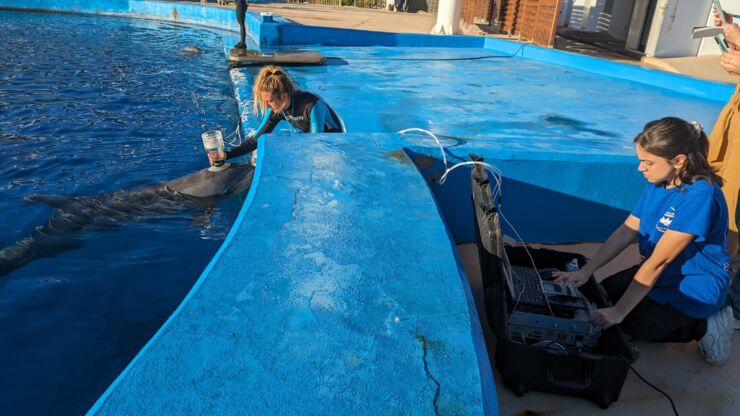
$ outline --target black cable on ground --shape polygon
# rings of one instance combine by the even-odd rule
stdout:
[[[622,356],[621,358],[624,360],[637,377],[650,387],[664,395],[669,401],[671,405],[673,411],[676,416],[680,416],[677,410],[673,400],[667,393],[651,383],[638,373],[637,371],[626,358]]]

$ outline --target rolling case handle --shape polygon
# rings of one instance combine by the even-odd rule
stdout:
[[[601,361],[601,356],[585,353],[580,353],[575,355],[562,351],[547,350],[546,373],[549,383],[562,388],[582,390],[591,387],[593,372],[597,362]]]

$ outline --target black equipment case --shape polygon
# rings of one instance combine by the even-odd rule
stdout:
[[[564,270],[567,263],[576,258],[581,266],[587,261],[582,255],[543,249],[528,249],[529,255],[523,247],[504,246],[499,219],[500,193],[490,185],[488,174],[481,165],[476,165],[471,173],[478,248],[482,274],[486,315],[490,326],[497,338],[494,361],[503,379],[504,384],[520,397],[530,390],[588,398],[604,409],[619,398],[629,367],[638,357],[638,351],[628,340],[621,328],[615,326],[603,331],[596,346],[589,350],[570,348],[566,350],[544,346],[537,346],[506,338],[506,323],[514,303],[502,277],[502,256],[505,252],[511,264],[532,267],[532,259],[539,269],[552,268]],[[580,288],[585,297],[600,308],[610,306],[601,288],[592,276],[589,282]],[[474,160],[482,160],[471,155]]]

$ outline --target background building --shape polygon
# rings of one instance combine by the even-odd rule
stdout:
[[[721,53],[713,38],[700,39],[691,39],[691,28],[698,26],[711,25],[713,20],[711,12],[711,0],[694,0],[690,1],[672,0],[563,0],[559,20],[560,27],[587,32],[603,32],[618,40],[625,42],[625,48],[648,56],[663,57],[675,57],[718,54]],[[722,0],[721,4],[726,11],[736,14],[740,12],[740,0]]]

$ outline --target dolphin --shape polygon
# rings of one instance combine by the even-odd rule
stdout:
[[[194,45],[188,45],[183,48],[183,52],[189,53],[192,54],[201,54],[202,52],[202,50],[196,46]]]
[[[249,164],[231,164],[224,170],[215,172],[203,169],[191,174],[165,182],[160,182],[130,189],[124,189],[95,196],[31,196],[24,198],[27,202],[47,204],[54,209],[50,219],[44,224],[35,228],[30,235],[0,250],[0,278],[36,258],[50,257],[77,248],[81,245],[81,240],[76,236],[85,232],[114,228],[123,223],[137,221],[159,215],[171,214],[194,208],[201,209],[211,208],[220,200],[230,195],[240,193],[250,188],[253,178],[254,168]]]

